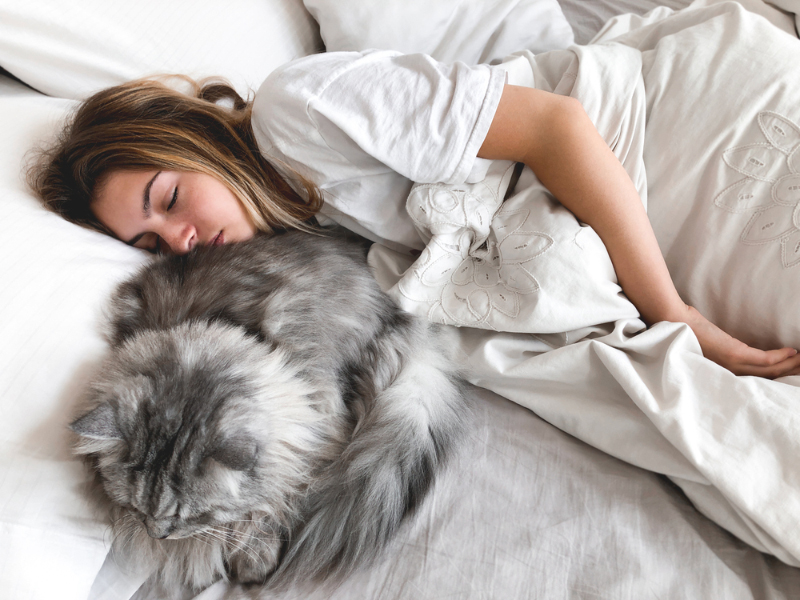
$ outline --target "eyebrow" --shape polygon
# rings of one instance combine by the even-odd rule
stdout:
[[[151,215],[151,211],[150,190],[156,178],[160,175],[161,171],[158,171],[148,182],[145,187],[143,195],[143,201],[142,206],[144,215],[147,220]],[[134,246],[146,233],[144,231],[125,243],[132,246]]]

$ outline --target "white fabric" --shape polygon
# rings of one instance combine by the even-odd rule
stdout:
[[[45,97],[3,77],[0,81],[0,128],[4,137],[0,150],[0,196],[3,208],[3,234],[0,238],[0,256],[4,257],[0,290],[0,423],[0,587],[3,597],[31,600],[85,600],[107,553],[106,518],[95,513],[85,492],[88,473],[70,454],[71,439],[66,425],[89,373],[106,348],[98,329],[101,308],[114,285],[143,261],[146,255],[98,233],[88,232],[45,211],[24,185],[21,174],[24,156],[34,143],[50,138],[74,103]]]
[[[403,55],[393,51],[367,51],[360,53],[328,53],[304,58],[277,70],[263,83],[256,96],[253,109],[253,126],[260,149],[268,157],[288,165],[316,183],[322,191],[327,206],[323,212],[372,239],[403,248],[422,248],[421,242],[405,212],[405,203],[412,181],[457,183],[467,180],[475,164],[475,158],[491,122],[504,85],[504,72],[500,67],[470,66],[460,62],[447,66],[421,54]]]
[[[155,74],[178,73],[196,77],[225,76],[244,97],[258,86],[274,68],[288,61],[318,50],[321,44],[316,24],[299,0],[231,0],[221,3],[210,0],[139,0],[135,2],[111,2],[104,0],[82,0],[78,2],[0,0],[0,65],[21,80],[46,94],[66,98],[84,98],[96,91],[125,81]]]
[[[645,26],[663,19],[674,13],[673,7],[665,6],[657,6],[645,14],[639,13],[622,14],[609,19],[592,37],[589,43],[597,43],[610,40],[619,37],[633,40],[638,39],[639,34],[645,32]],[[762,16],[783,31],[793,36],[797,34],[792,14],[775,8],[772,2],[765,3],[761,0],[734,0],[752,13]],[[731,0],[696,0],[690,4],[692,8],[698,8]],[[800,0],[784,0],[787,4],[793,2],[800,2]]]
[[[665,7],[675,10],[684,8],[690,4],[690,0],[607,0],[597,1],[575,0],[558,0],[563,12],[573,30],[576,44],[587,45],[608,20],[617,15],[641,15],[659,7]]]
[[[558,73],[562,90],[579,98],[628,169],[644,160],[650,216],[680,293],[727,329],[751,342],[800,344],[797,320],[791,319],[800,285],[781,251],[781,239],[792,239],[797,226],[791,217],[800,198],[796,193],[800,139],[796,99],[800,97],[800,42],[734,2],[691,9],[648,23],[621,39],[635,48],[613,43],[535,56],[526,52],[507,63],[513,79],[522,80],[526,70],[531,83],[551,90]],[[644,332],[640,320],[622,319],[608,332],[594,331],[591,338],[544,354],[540,342],[527,335],[462,331],[472,381],[528,407],[571,434],[626,461],[671,476],[704,513],[755,547],[767,550],[789,564],[800,565],[800,543],[794,531],[800,519],[800,392],[797,377],[778,382],[737,376],[703,358],[696,340],[686,325],[662,323]],[[630,123],[641,129],[639,101],[618,78],[631,68],[640,69],[647,103],[647,132],[643,147],[633,153],[609,122]],[[371,259],[384,286],[399,278],[405,267],[400,257],[375,248]],[[538,333],[534,319],[504,329]],[[730,199],[729,190],[739,181],[752,191]],[[787,211],[788,223],[769,218],[773,211]],[[574,269],[563,268],[564,279],[581,270],[577,260]],[[443,309],[434,314],[445,321],[457,324]],[[537,302],[536,293],[520,296],[521,301]],[[619,112],[617,119],[603,113],[609,107]],[[401,284],[389,292],[401,299]],[[451,274],[448,284],[464,285]],[[412,192],[410,211],[419,205]]]
[[[404,53],[425,53],[442,62],[464,61],[470,64],[488,63],[503,58],[512,52],[527,48],[536,53],[570,46],[574,36],[556,0],[410,0],[386,0],[366,2],[362,0],[304,0],[305,5],[320,25],[320,32],[328,51],[349,51],[373,48],[400,51]]]

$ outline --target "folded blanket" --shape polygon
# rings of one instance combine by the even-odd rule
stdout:
[[[792,565],[800,565],[800,542],[795,534],[800,512],[800,377],[772,381],[735,375],[704,358],[694,335],[686,325],[663,323],[646,330],[616,284],[607,254],[594,233],[555,203],[527,169],[505,203],[511,165],[493,164],[485,181],[468,187],[418,186],[411,192],[407,209],[429,244],[415,263],[376,247],[370,255],[379,280],[405,308],[441,322],[471,327],[460,330],[469,379],[523,405],[573,435],[628,462],[670,476],[705,514],[744,540]],[[753,345],[800,345],[800,326],[793,300],[800,296],[800,280],[792,270],[800,261],[800,41],[732,1],[637,19],[634,30],[611,26],[617,39],[536,56],[522,52],[506,61],[510,81],[577,97],[633,179],[642,196],[680,294],[719,325]]]

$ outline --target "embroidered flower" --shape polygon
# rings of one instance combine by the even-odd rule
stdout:
[[[783,267],[787,268],[800,263],[800,128],[786,118],[773,112],[765,111],[758,114],[758,124],[767,141],[729,149],[724,152],[723,160],[727,166],[745,176],[718,194],[714,200],[715,206],[734,213],[755,212],[743,230],[741,240],[743,244],[756,245],[780,242]]]
[[[539,289],[539,283],[528,268],[529,263],[548,250],[554,243],[550,236],[523,228],[530,212],[526,210],[496,213],[492,225],[493,235],[477,248],[471,251],[472,236],[462,236],[457,244],[460,252],[445,252],[427,266],[421,275],[423,282],[431,286],[438,287],[439,297],[429,313],[430,318],[440,321],[454,322],[464,325],[491,327],[492,312],[496,311],[511,318],[517,317],[520,309],[520,295],[536,293]],[[433,242],[442,248],[442,240],[438,238]],[[437,317],[440,310],[443,314]]]
[[[530,263],[549,249],[555,241],[550,236],[525,227],[531,211],[523,208],[515,209],[503,202],[503,194],[514,169],[514,163],[495,161],[483,181],[455,186],[440,184],[417,184],[409,195],[407,209],[421,235],[428,240],[426,248],[397,284],[400,304],[416,313],[423,307],[430,321],[489,328],[518,315],[522,305],[520,295],[537,293],[541,286],[533,275]]]

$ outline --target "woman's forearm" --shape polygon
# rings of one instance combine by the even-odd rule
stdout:
[[[580,220],[593,228],[606,246],[622,288],[648,324],[664,320],[683,320],[686,307],[674,286],[639,194],[626,171],[598,132],[581,106],[573,105],[557,114],[550,123],[549,143],[545,147],[537,146],[523,160],[556,198]]]
[[[623,290],[649,324],[663,320],[681,320],[686,307],[675,289],[640,198],[629,176],[598,132],[578,101],[570,98],[508,85],[500,102],[508,102],[515,110],[499,112],[498,128],[488,136],[480,155],[486,158],[505,158],[524,162],[563,205],[596,231],[606,246]],[[527,131],[525,138],[509,147],[508,141],[494,140],[492,133],[500,135],[512,127],[516,132]]]

